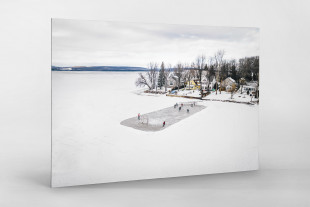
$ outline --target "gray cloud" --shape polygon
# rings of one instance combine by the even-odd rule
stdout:
[[[189,63],[195,59],[197,55],[204,54],[211,57],[218,49],[224,49],[226,52],[226,59],[239,58],[247,56],[259,55],[259,29],[255,28],[215,27],[184,25],[154,24],[131,23],[99,21],[71,20],[53,19],[52,24],[52,64],[59,66],[93,66],[98,65],[131,66],[138,66],[145,67],[151,61],[159,62],[163,61],[175,64],[180,61]]]

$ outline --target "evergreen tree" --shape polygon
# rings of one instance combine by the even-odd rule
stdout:
[[[257,81],[258,80],[259,68],[259,56],[256,56],[252,57],[247,57],[240,59],[239,60],[239,70],[237,74],[239,77],[244,78],[247,80],[245,81],[250,81],[252,80]]]
[[[165,67],[163,62],[162,62],[160,71],[159,72],[158,83],[158,87],[160,87],[160,90],[164,85],[165,87],[165,78],[166,80],[165,75]]]
[[[236,67],[237,66],[233,65],[231,67],[231,78],[237,81],[238,80]]]
[[[215,74],[216,70],[215,72],[215,66],[213,65],[212,64],[209,68],[209,72],[208,70],[209,74],[209,82],[211,82],[213,78],[214,76],[215,78],[216,72]]]

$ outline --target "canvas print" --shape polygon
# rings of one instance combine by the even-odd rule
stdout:
[[[259,102],[259,29],[250,27],[214,27],[198,25],[157,24],[80,20],[52,19],[52,187],[149,179],[254,170],[258,170],[258,124]]]

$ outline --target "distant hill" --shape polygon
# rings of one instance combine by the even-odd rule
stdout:
[[[53,66],[51,67],[52,71],[144,71],[148,70],[147,68],[139,67],[118,66],[81,66],[67,67],[63,67]]]

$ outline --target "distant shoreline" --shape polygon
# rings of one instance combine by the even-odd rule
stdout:
[[[144,72],[147,70],[50,70],[54,72],[54,71],[57,72]]]
[[[139,72],[139,71],[143,72],[148,70],[147,68],[139,67],[121,66],[83,66],[64,67],[52,66],[51,69],[53,71],[104,71],[123,72]]]

